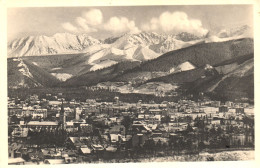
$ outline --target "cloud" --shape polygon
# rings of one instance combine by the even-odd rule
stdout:
[[[168,33],[188,32],[191,33],[198,35],[205,35],[208,31],[208,30],[202,27],[202,24],[200,20],[194,19],[189,19],[187,14],[184,12],[171,12],[173,13],[166,11],[168,12],[163,12],[159,17],[153,18],[149,21],[151,22],[146,23],[141,26],[142,30],[149,31],[162,31]]]
[[[71,31],[69,32],[80,33],[86,33],[97,32],[97,29],[94,27],[96,27],[101,24],[102,24],[103,19],[103,15],[101,11],[98,9],[92,9],[88,11],[82,13],[82,16],[78,17],[76,17],[74,21],[75,23],[73,24],[69,22],[63,23],[62,22],[62,27],[66,30]]]
[[[137,27],[136,26],[134,21],[127,20],[129,19],[125,17],[111,17],[105,25],[104,23],[104,29],[108,31],[119,33],[128,32],[132,33],[136,33],[140,32],[139,28]]]
[[[72,32],[81,33],[87,33],[96,32],[99,30],[103,30],[114,33],[126,33],[124,32],[136,33],[140,32],[139,28],[136,26],[134,21],[129,19],[125,17],[116,17],[116,16],[109,18],[109,20],[105,23],[103,23],[103,15],[100,9],[91,9],[91,10],[83,12],[81,16],[75,18],[73,24],[69,22],[63,23],[62,26],[65,29]]]
[[[67,23],[62,23],[62,27],[66,30],[73,32],[77,32],[78,30],[79,29],[70,23],[71,22],[65,22]]]
[[[97,30],[97,29],[90,27],[87,23],[85,19],[81,17],[77,17],[75,21],[76,21],[76,22],[80,27],[81,31],[88,32],[88,33],[91,32],[96,32]]]
[[[86,23],[86,24],[94,26],[97,25],[101,24],[103,20],[103,15],[101,11],[102,10],[96,9],[90,9],[92,10],[83,13],[82,17],[85,19]]]

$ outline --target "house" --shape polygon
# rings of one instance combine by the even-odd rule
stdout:
[[[52,164],[50,165],[55,164],[64,164],[65,162],[65,160],[63,159],[45,159],[44,162],[44,164]]]
[[[54,129],[58,127],[58,122],[50,121],[31,121],[26,124],[21,124],[20,126],[23,128],[30,128],[32,130],[37,130],[42,128],[49,129]]]
[[[21,128],[17,127],[19,128],[15,128],[12,133],[12,136],[15,137],[26,138],[28,135],[28,128]]]
[[[225,112],[223,113],[228,112],[228,107],[226,106],[220,106],[219,108],[219,112]]]
[[[132,125],[132,129],[136,131],[137,132],[144,132],[142,131],[147,132],[151,132],[151,129],[145,124],[141,122],[136,122]]]
[[[124,136],[125,134],[125,127],[122,125],[116,125],[112,127],[111,127],[109,131],[110,134],[119,134]]]
[[[225,104],[227,107],[233,107],[234,103],[233,105],[233,102],[229,101],[226,101]]]
[[[244,108],[236,108],[236,114],[244,114]]]
[[[92,130],[92,125],[88,124],[81,123],[80,126],[80,130],[85,133],[90,133],[94,130]]]
[[[90,137],[69,137],[68,142],[70,144],[75,148],[78,149],[88,147],[91,143],[90,139],[88,138]]]
[[[110,134],[110,139],[111,143],[116,143],[122,140],[122,136],[119,134]]]
[[[38,118],[38,117],[42,118],[46,118],[47,116],[47,109],[35,109],[32,113],[32,118]]]
[[[93,144],[92,146],[93,150],[95,153],[99,153],[104,151],[104,147],[102,145],[98,144]]]
[[[78,131],[78,127],[75,127],[75,126],[74,122],[66,122],[65,126],[66,124],[66,130],[67,132],[71,132]]]
[[[113,146],[107,146],[109,147],[105,148],[106,152],[116,152],[117,150],[117,148]]]
[[[8,107],[8,116],[17,115],[21,115],[22,113],[22,108],[20,107]]]
[[[149,112],[155,115],[158,114],[156,115],[161,114],[162,114],[162,110],[160,109],[149,109]]]
[[[24,165],[25,164],[25,160],[23,158],[19,157],[17,158],[8,158],[8,165]]]
[[[88,147],[82,147],[84,148],[80,148],[80,152],[84,155],[90,155],[92,153],[92,149],[91,149]]]

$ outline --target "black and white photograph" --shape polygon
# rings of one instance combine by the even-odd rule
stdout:
[[[6,101],[5,113],[6,135],[3,139],[8,139],[8,151],[1,152],[1,157],[8,158],[8,165],[56,165],[63,164],[80,165],[129,163],[194,162],[235,161],[254,161],[256,156],[255,149],[255,112],[254,45],[254,4],[185,4],[181,5],[167,4],[147,5],[129,5],[53,6],[28,6],[6,7],[6,55],[2,55],[6,61],[6,85],[7,95],[2,99]]]

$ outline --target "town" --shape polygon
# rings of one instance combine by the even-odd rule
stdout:
[[[144,158],[198,154],[204,151],[221,151],[241,149],[254,149],[254,109],[253,104],[227,101],[225,102],[209,100],[205,98],[197,101],[186,99],[181,99],[175,102],[163,101],[159,103],[151,102],[146,102],[137,99],[135,103],[122,102],[119,96],[115,96],[111,102],[105,102],[95,99],[90,99],[86,98],[85,102],[73,99],[69,100],[65,99],[62,93],[55,94],[47,93],[44,98],[40,98],[37,94],[30,95],[26,99],[22,100],[17,97],[8,97],[8,142],[9,164],[54,164],[116,162],[137,162]],[[208,157],[207,161],[214,160],[212,157]]]

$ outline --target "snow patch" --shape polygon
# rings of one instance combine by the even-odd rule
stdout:
[[[37,66],[39,65],[35,62],[32,62],[32,64],[33,64]]]
[[[214,68],[210,65],[208,64],[206,64],[204,68],[206,70],[210,70]]]
[[[21,61],[18,59],[14,58],[11,60],[16,61]]]
[[[53,68],[50,70],[58,70],[62,68],[60,67],[56,67],[58,68]]]
[[[137,48],[133,56],[133,58],[138,60],[140,61],[153,59],[157,58],[160,54],[157,53],[147,47],[141,47],[141,46]]]
[[[19,68],[24,66],[25,65],[21,62],[16,66]]]
[[[178,69],[180,69],[180,71],[186,71],[191,70],[196,68],[193,64],[188,61],[187,61],[183,63],[178,65]]]
[[[64,73],[52,73],[50,74],[54,76],[61,81],[65,81],[72,77],[73,75],[72,74]]]
[[[224,38],[220,38],[216,36],[211,36],[205,39],[205,43],[218,42],[223,42],[233,40],[242,39],[240,38],[245,38],[245,36],[241,35],[242,36],[237,36]]]
[[[103,61],[98,64],[96,64],[90,68],[90,71],[95,71],[96,70],[105,68],[113,65],[117,63],[116,61],[110,60],[106,60],[104,61]]]
[[[30,77],[28,78],[33,78],[32,74],[30,73],[29,69],[25,63],[24,65],[24,63],[21,59],[20,62],[17,66],[19,69],[18,71],[20,72],[25,76]]]

